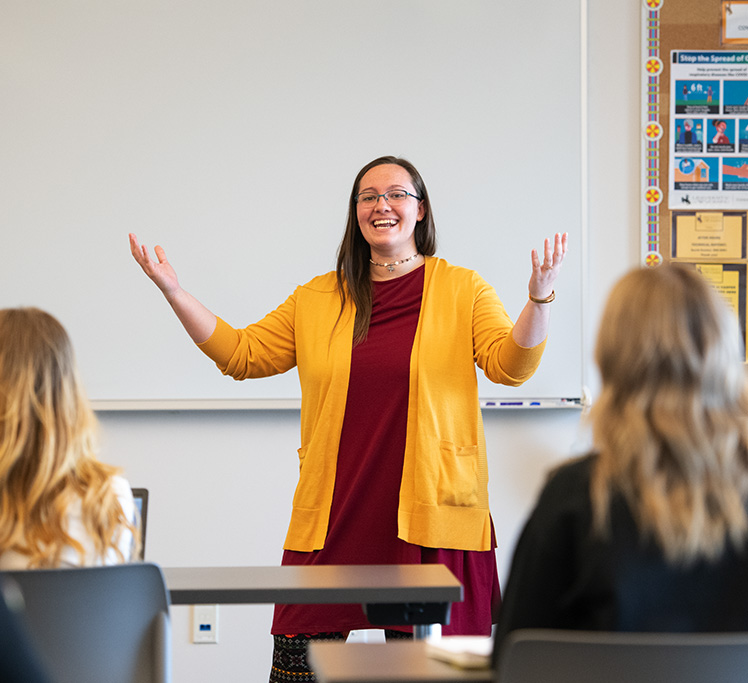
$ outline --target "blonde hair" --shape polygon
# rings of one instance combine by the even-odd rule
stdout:
[[[81,384],[70,339],[62,325],[52,315],[34,308],[0,309],[0,553],[12,550],[27,556],[32,568],[59,566],[63,548],[70,546],[79,553],[81,565],[86,561],[84,547],[68,534],[66,518],[70,506],[80,501],[83,525],[92,540],[97,557],[102,560],[111,548],[121,562],[125,560],[116,543],[126,528],[133,532],[137,547],[139,536],[131,521],[126,519],[112,486],[112,478],[120,470],[98,461],[95,455],[96,421]]]
[[[718,293],[694,267],[673,264],[635,270],[623,277],[612,290],[601,321],[595,356],[602,378],[602,394],[591,410],[593,441],[599,455],[592,474],[591,493],[596,530],[605,536],[609,531],[609,510],[614,494],[623,496],[644,536],[654,539],[670,562],[687,564],[699,559],[719,558],[728,543],[741,548],[748,530],[745,502],[748,495],[748,401],[742,344],[736,318]]]

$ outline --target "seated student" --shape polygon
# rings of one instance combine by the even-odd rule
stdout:
[[[62,325],[51,315],[35,308],[0,309],[0,570],[101,565],[125,562],[135,558],[139,542],[133,498],[128,482],[119,475],[119,470],[97,460],[94,449],[95,418],[81,385],[70,340]]]
[[[748,631],[748,562],[746,501],[748,497],[748,401],[743,352],[736,318],[713,287],[693,268],[674,264],[629,272],[613,289],[601,321],[595,357],[603,380],[601,394],[591,410],[593,453],[559,467],[548,480],[517,544],[498,621],[496,637],[497,652],[509,631],[527,627],[617,631],[672,632]]]

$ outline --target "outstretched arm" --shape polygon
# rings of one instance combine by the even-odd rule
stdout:
[[[156,246],[154,250],[158,261],[151,260],[146,245],[140,246],[135,234],[130,233],[129,238],[132,255],[146,274],[162,292],[187,332],[195,343],[201,343],[207,340],[212,334],[216,326],[217,320],[216,316],[191,295],[180,287],[175,271],[166,258],[164,250],[161,246]]]
[[[554,291],[553,285],[559,273],[567,250],[568,238],[568,233],[556,233],[553,243],[548,237],[544,242],[544,256],[542,265],[537,252],[534,248],[531,253],[532,273],[529,284],[529,293],[533,298],[542,300],[548,298]],[[527,348],[533,347],[541,343],[547,336],[550,317],[550,303],[537,303],[529,299],[526,305],[517,319],[512,334],[515,341],[518,345]]]

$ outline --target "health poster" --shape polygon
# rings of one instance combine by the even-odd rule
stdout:
[[[670,209],[699,209],[716,210],[748,208],[748,52],[714,51],[672,51],[671,56],[669,182],[668,200]]]

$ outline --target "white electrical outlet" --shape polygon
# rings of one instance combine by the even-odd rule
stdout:
[[[197,644],[218,642],[218,605],[193,605],[193,633],[192,642]]]

